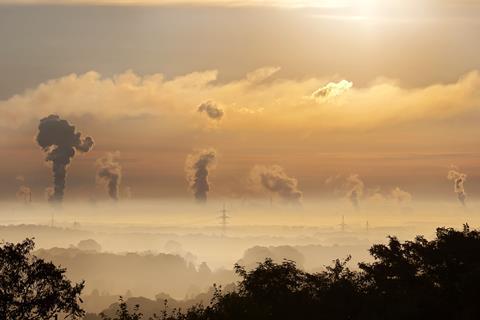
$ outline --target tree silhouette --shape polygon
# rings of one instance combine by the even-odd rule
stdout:
[[[117,310],[116,311],[116,316],[113,318],[107,316],[103,313],[100,314],[102,320],[140,320],[143,318],[143,314],[139,311],[139,306],[138,304],[133,307],[133,309],[132,313],[129,312],[127,304],[124,302],[123,297],[120,296],[119,301],[119,306]]]
[[[451,228],[438,228],[435,239],[431,241],[426,240],[423,236],[417,236],[414,241],[408,241],[401,243],[396,237],[390,237],[388,245],[375,245],[369,250],[376,261],[372,263],[364,263],[359,265],[363,272],[364,282],[369,284],[368,293],[375,303],[377,311],[389,319],[419,319],[423,318],[450,319],[476,319],[480,310],[477,299],[480,295],[480,232],[469,228],[467,223],[462,230],[458,231]]]
[[[480,307],[478,300],[480,296],[480,232],[472,230],[466,224],[461,232],[450,228],[438,228],[435,239],[428,241],[422,236],[418,236],[412,241],[401,242],[395,237],[390,237],[387,245],[380,244],[372,246],[370,252],[374,259],[372,263],[360,263],[360,271],[352,271],[346,265],[350,258],[343,261],[337,260],[323,272],[311,274],[297,268],[294,262],[286,260],[281,263],[274,263],[271,259],[267,259],[251,271],[240,265],[235,265],[235,271],[241,278],[235,291],[225,292],[215,286],[215,295],[209,306],[204,307],[200,305],[182,312],[178,310],[170,314],[164,312],[159,320],[290,320],[294,319],[375,320],[425,319],[448,320],[453,319],[462,320],[479,319]]]
[[[336,260],[322,272],[312,273],[299,269],[293,261],[285,260],[281,263],[274,263],[271,259],[267,259],[251,270],[235,264],[235,272],[242,278],[233,290],[227,292],[215,286],[212,300],[208,306],[196,305],[184,311],[177,307],[168,312],[167,301],[157,315],[150,315],[150,320],[290,320],[294,319],[311,320],[323,319],[346,320],[448,319],[463,320],[478,319],[480,312],[480,232],[466,226],[460,231],[449,228],[438,228],[435,239],[430,241],[419,235],[412,241],[401,242],[395,237],[389,237],[388,244],[378,244],[371,247],[370,252],[374,260],[369,263],[360,263],[358,272],[347,268],[349,257],[344,261]],[[28,239],[18,244],[5,244],[0,247],[0,319],[17,320],[47,320],[61,313],[67,318],[74,319],[85,315],[79,305],[83,282],[74,285],[64,276],[65,270],[32,255],[34,244],[32,240]],[[145,319],[138,304],[129,309],[128,302],[120,298],[117,308],[109,311],[113,318],[101,313],[102,320],[138,320]]]
[[[4,243],[0,248],[0,319],[17,320],[42,320],[51,319],[61,313],[67,319],[77,319],[82,317],[84,313],[80,306],[80,294],[84,287],[84,282],[73,285],[65,276],[65,269],[59,268],[52,263],[36,258],[32,253],[34,246],[33,240],[27,239],[18,244]]]

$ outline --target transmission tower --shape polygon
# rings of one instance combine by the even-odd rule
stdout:
[[[342,215],[342,220],[340,225],[342,233],[343,231],[344,233],[346,225],[344,217],[344,215]]]
[[[223,209],[219,212],[223,214],[217,218],[221,219],[220,220],[220,224],[222,228],[222,235],[225,236],[227,227],[228,225],[228,219],[231,217],[227,215],[228,210],[226,210],[225,205],[224,203],[223,205]]]

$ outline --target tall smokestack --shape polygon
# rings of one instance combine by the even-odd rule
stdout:
[[[89,137],[82,138],[80,132],[76,132],[74,126],[70,125],[68,121],[62,119],[57,115],[51,115],[40,120],[39,129],[36,139],[38,144],[46,154],[46,162],[51,160],[54,180],[54,193],[49,197],[49,201],[56,202],[61,202],[64,196],[66,173],[67,168],[75,154],[75,151],[83,152],[87,152],[93,147],[94,143],[93,139]]]
[[[454,181],[454,191],[457,195],[457,198],[463,206],[466,206],[466,201],[467,195],[465,191],[464,184],[465,180],[466,182],[467,175],[458,171],[454,169],[453,169],[449,171],[447,176],[448,180]]]
[[[106,186],[108,194],[110,198],[116,201],[119,199],[119,190],[121,181],[122,173],[122,168],[116,159],[119,157],[119,151],[114,153],[107,153],[104,157],[100,158],[96,161],[97,171],[96,178],[98,182],[102,183]]]
[[[207,202],[207,195],[210,189],[210,184],[208,180],[209,171],[214,167],[217,156],[215,150],[211,149],[204,149],[206,150],[201,150],[187,156],[185,168],[187,181],[189,182],[189,186],[193,193],[195,198],[199,202]]]

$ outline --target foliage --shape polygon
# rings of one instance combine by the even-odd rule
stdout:
[[[59,268],[52,263],[39,259],[31,254],[35,244],[32,239],[27,239],[18,244],[4,243],[0,248],[0,319],[17,320],[37,320],[50,319],[61,313],[67,318],[74,319],[82,317],[84,313],[80,306],[80,295],[84,287],[84,283],[72,284],[65,276],[65,269]]]
[[[460,231],[449,228],[438,228],[435,239],[430,241],[419,235],[412,241],[401,242],[395,237],[388,237],[388,244],[378,244],[371,247],[370,252],[375,261],[369,263],[360,263],[358,271],[352,271],[347,266],[350,256],[345,261],[337,260],[320,273],[309,273],[299,269],[293,261],[285,260],[280,264],[267,259],[251,270],[239,265],[235,265],[235,271],[241,278],[235,290],[227,291],[215,286],[213,298],[208,306],[196,305],[186,310],[176,308],[168,310],[167,300],[158,315],[154,315],[149,320],[244,320],[323,319],[346,320],[454,319],[478,319],[480,308],[478,301],[480,294],[480,232],[466,226]],[[4,244],[0,249],[0,319],[18,320],[22,319],[37,320],[49,319],[62,312],[66,318],[78,318],[84,314],[79,305],[79,296],[84,286],[83,282],[74,285],[64,277],[65,270],[32,255],[34,244],[32,240],[28,239],[18,244]],[[138,304],[130,308],[121,297],[113,318],[101,313],[102,320],[144,320]]]
[[[359,265],[363,273],[364,281],[369,284],[367,293],[377,307],[376,312],[390,319],[413,319],[417,318],[456,319],[476,319],[480,310],[477,299],[480,295],[480,231],[472,230],[466,224],[461,232],[450,228],[437,228],[436,239],[429,241],[422,236],[417,236],[414,241],[408,241],[401,243],[396,237],[390,237],[388,245],[374,245],[370,250],[371,255],[375,258],[375,262],[368,264],[364,263]]]
[[[233,320],[334,319],[343,320],[352,319],[367,320],[393,319],[478,319],[480,308],[477,301],[480,296],[480,233],[465,226],[461,232],[450,228],[437,228],[436,239],[429,241],[420,235],[412,241],[400,242],[396,237],[390,237],[387,244],[374,245],[369,251],[375,260],[371,263],[361,263],[359,271],[352,271],[346,265],[350,258],[343,261],[337,260],[323,272],[311,274],[297,268],[294,262],[286,260],[281,263],[274,263],[270,258],[259,264],[257,268],[250,271],[239,265],[235,265],[235,271],[242,278],[234,292],[222,292],[221,288],[216,288],[214,297],[209,306],[204,307],[200,305],[183,312],[179,310],[169,313],[165,311],[155,319],[168,320]]]
[[[117,317],[113,318],[108,317],[103,313],[100,314],[102,320],[140,320],[143,318],[143,314],[139,311],[139,306],[138,304],[133,307],[133,309],[132,313],[129,312],[127,304],[124,302],[123,297],[119,297],[119,307],[116,312],[116,316]]]

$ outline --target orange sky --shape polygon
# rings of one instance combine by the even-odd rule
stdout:
[[[57,113],[77,126],[78,130],[94,137],[96,144],[93,152],[75,157],[69,170],[67,198],[87,198],[101,189],[95,180],[95,160],[108,152],[119,151],[123,172],[122,188],[129,186],[136,197],[190,197],[185,176],[185,158],[196,149],[213,148],[218,152],[216,167],[211,171],[212,197],[232,197],[259,196],[249,177],[254,166],[280,165],[288,177],[295,180],[305,197],[333,198],[342,186],[341,180],[351,174],[360,174],[365,184],[365,196],[382,193],[386,199],[396,186],[408,192],[415,198],[452,196],[453,185],[445,177],[453,164],[468,174],[467,193],[474,199],[480,191],[479,161],[480,69],[478,7],[474,2],[435,1],[403,4],[393,15],[391,7],[370,2],[349,2],[343,7],[322,6],[311,9],[306,1],[301,9],[284,9],[285,1],[278,1],[270,7],[225,7],[221,4],[191,7],[174,4],[168,7],[24,6],[0,6],[0,92],[0,148],[4,157],[0,167],[0,198],[14,198],[19,182],[14,178],[21,174],[39,197],[50,183],[50,170],[43,162],[43,154],[33,141],[39,119],[51,113]],[[222,112],[222,118],[211,118],[207,112],[198,112],[198,106],[207,103]],[[325,179],[340,176],[337,185],[325,184]]]

